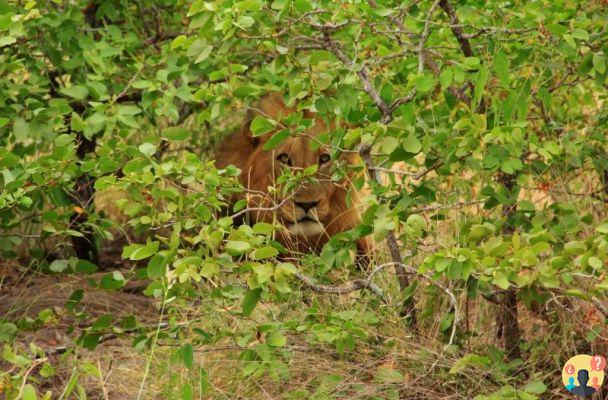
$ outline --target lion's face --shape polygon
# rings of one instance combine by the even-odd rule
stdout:
[[[331,225],[333,217],[331,208],[336,206],[332,201],[337,191],[345,192],[338,182],[332,182],[331,177],[332,160],[327,149],[323,147],[316,149],[311,148],[312,138],[300,136],[287,138],[278,148],[260,155],[258,159],[263,161],[270,177],[277,177],[286,172],[296,173],[310,167],[317,166],[317,171],[312,182],[303,183],[293,193],[288,193],[275,201],[281,204],[276,213],[278,219],[291,234],[304,238],[312,238],[316,240],[319,236],[326,234],[327,227]]]
[[[360,221],[360,215],[355,206],[358,200],[358,193],[351,189],[349,202],[347,196],[351,187],[347,178],[337,181],[331,179],[333,166],[337,160],[332,160],[327,148],[318,144],[317,136],[328,131],[328,127],[323,120],[310,113],[304,113],[307,118],[312,119],[313,123],[306,131],[290,136],[273,149],[265,150],[264,145],[276,131],[270,132],[260,137],[253,137],[247,123],[240,131],[226,140],[219,149],[217,164],[219,168],[232,163],[242,170],[239,180],[245,188],[249,211],[248,215],[253,221],[280,222],[285,228],[280,237],[284,245],[293,249],[320,249],[332,235],[355,227]],[[307,181],[286,194],[277,179],[286,172],[294,174],[312,166],[318,166],[313,181]],[[285,107],[279,95],[272,95],[263,99],[260,105],[259,112],[278,121],[293,111]],[[354,164],[356,160],[353,154],[344,154],[339,158],[347,164]],[[369,248],[368,243],[363,240],[360,248]]]
[[[356,225],[358,218],[348,223],[346,228],[343,223],[345,219],[352,218],[352,212],[346,204],[347,182],[332,181],[331,176],[334,162],[331,158],[328,149],[322,146],[312,146],[315,136],[327,129],[320,119],[310,130],[301,135],[288,137],[277,148],[270,150],[263,150],[264,139],[260,142],[251,154],[241,176],[241,181],[249,193],[249,208],[265,209],[252,212],[254,220],[270,222],[276,219],[285,227],[289,237],[284,237],[284,242],[291,239],[308,247],[319,248],[332,235]],[[281,186],[276,180],[285,173],[295,174],[315,165],[317,169],[313,179],[300,185],[291,192],[284,193]],[[279,187],[275,194],[268,193],[268,187]]]

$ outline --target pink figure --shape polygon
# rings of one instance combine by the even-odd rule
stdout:
[[[592,384],[591,386],[597,390],[595,391],[599,390],[600,386],[598,382],[598,377],[593,377],[592,380]]]

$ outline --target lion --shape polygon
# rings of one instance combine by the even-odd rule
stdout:
[[[273,134],[284,128],[280,122],[274,130],[257,137],[253,136],[250,126],[255,115],[262,115],[278,121],[296,111],[294,107],[287,107],[279,93],[270,93],[261,99],[255,112],[250,112],[241,129],[231,135],[221,143],[216,152],[216,166],[220,169],[232,164],[241,170],[239,180],[246,190],[248,217],[254,222],[269,222],[278,221],[284,229],[279,232],[278,239],[285,247],[294,252],[319,252],[333,235],[355,228],[362,221],[358,208],[362,195],[351,185],[352,174],[341,181],[332,180],[332,166],[334,162],[326,146],[310,146],[316,137],[332,128],[313,113],[305,110],[304,117],[314,120],[314,124],[303,133],[288,136],[275,149],[265,150],[264,145]],[[275,181],[285,170],[300,171],[317,164],[314,182],[305,183],[285,196],[280,189],[274,195],[269,194],[269,188],[278,186]],[[367,264],[374,243],[369,236],[357,238],[357,264]],[[338,158],[352,166],[361,162],[356,153],[344,153]]]

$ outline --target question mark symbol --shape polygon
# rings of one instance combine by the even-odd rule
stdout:
[[[591,369],[595,371],[602,371],[606,366],[606,360],[604,357],[596,355],[597,356],[592,357],[591,364]]]
[[[567,364],[565,368],[565,372],[569,375],[572,375],[575,371],[575,367],[571,364]]]

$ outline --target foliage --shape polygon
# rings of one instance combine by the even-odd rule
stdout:
[[[32,269],[45,274],[92,274],[100,268],[95,253],[107,242],[129,237],[121,255],[128,268],[91,275],[91,285],[116,292],[133,281],[147,280],[144,294],[157,300],[166,320],[150,330],[135,320],[110,316],[94,318],[78,306],[83,293],[74,293],[65,306],[75,322],[69,331],[78,345],[92,350],[103,343],[104,334],[133,335],[135,349],[155,349],[161,341],[178,346],[174,355],[190,373],[180,395],[189,399],[214,390],[203,362],[193,359],[197,348],[231,342],[239,353],[239,374],[288,381],[296,343],[335,352],[338,358],[356,361],[358,350],[374,348],[380,358],[395,345],[382,329],[400,320],[391,336],[415,334],[439,339],[428,346],[456,361],[440,368],[445,375],[476,369],[492,369],[493,389],[464,397],[534,399],[548,388],[535,375],[535,359],[552,346],[525,336],[517,312],[535,314],[551,299],[544,315],[550,337],[574,336],[594,342],[606,317],[608,230],[605,209],[608,160],[606,154],[608,49],[604,1],[477,1],[473,0],[399,1],[260,0],[0,1],[0,249],[3,259],[24,258]],[[291,259],[275,238],[279,226],[263,223],[238,225],[232,217],[246,208],[242,200],[226,211],[232,195],[242,193],[236,168],[216,169],[209,151],[241,120],[238,114],[271,90],[283,93],[288,104],[344,123],[319,139],[332,148],[332,158],[345,151],[358,151],[369,179],[357,183],[369,188],[361,228],[328,242],[322,252]],[[40,348],[22,349],[14,343],[19,331],[37,329],[35,324],[1,318],[0,342],[5,342],[3,361],[12,367],[0,380],[10,398],[34,398],[51,368]],[[298,278],[303,274],[330,286],[373,272],[385,299],[363,290],[340,307]],[[378,398],[398,397],[408,365],[397,365],[377,373]],[[380,249],[368,272],[354,267],[353,239],[369,232]],[[316,382],[317,388],[291,392],[294,398],[340,398],[339,383],[330,376]],[[579,321],[582,331],[560,323],[565,312],[559,305],[573,302],[598,315],[597,322]],[[469,313],[468,304],[491,310],[502,330],[497,340]],[[179,311],[200,305],[208,319],[191,328],[178,319]],[[259,116],[251,124],[255,136],[271,131],[279,122]],[[295,135],[312,122],[301,114],[284,121]],[[111,193],[119,214],[96,206],[95,197]],[[407,288],[390,272],[393,266],[407,267],[412,274]],[[280,178],[287,191],[315,172],[306,170],[301,176]],[[416,316],[398,317],[403,301],[416,303]],[[84,241],[94,241],[94,251],[79,253]],[[272,146],[285,139],[285,131],[271,138]],[[566,358],[552,360],[557,372]]]

